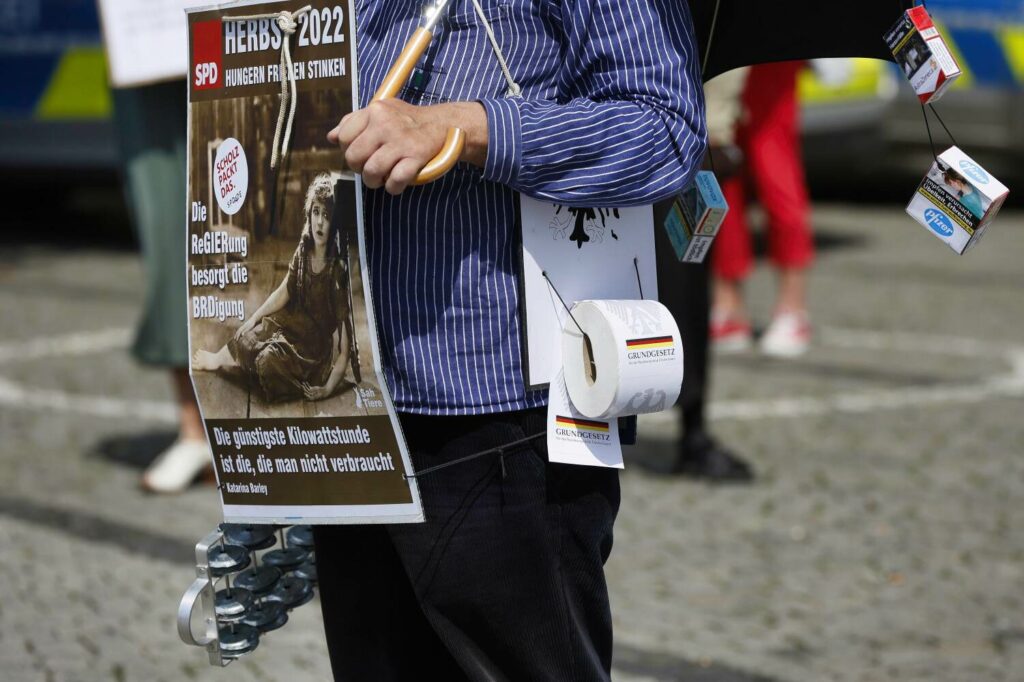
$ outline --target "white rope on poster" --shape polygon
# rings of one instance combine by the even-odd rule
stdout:
[[[296,86],[293,71],[293,64],[290,49],[290,38],[295,32],[298,26],[297,19],[310,11],[312,6],[308,5],[293,12],[285,10],[279,12],[249,15],[224,16],[222,20],[231,21],[273,19],[282,32],[282,40],[280,66],[281,76],[281,99],[270,164],[271,168],[275,169],[288,153],[296,106]]]

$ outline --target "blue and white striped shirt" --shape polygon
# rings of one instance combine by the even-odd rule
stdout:
[[[572,206],[617,207],[648,204],[679,192],[696,172],[707,145],[703,97],[691,17],[685,0],[480,0],[515,79],[522,87],[522,98],[505,98],[507,86],[471,0],[453,0],[448,16],[401,98],[414,104],[478,100],[488,115],[488,155],[485,170],[461,164],[439,181],[392,197],[382,190],[365,192],[369,266],[386,376],[398,411],[442,415],[481,414],[546,405],[547,391],[527,391],[524,384],[519,309],[519,193]],[[410,0],[359,0],[357,23],[361,100],[365,106],[418,23],[422,2]]]

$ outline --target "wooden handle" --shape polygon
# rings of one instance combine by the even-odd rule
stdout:
[[[432,40],[433,32],[420,26],[409,40],[398,58],[389,71],[372,99],[377,101],[396,97],[403,86],[408,80],[413,70]],[[457,162],[461,156],[465,145],[465,132],[458,128],[450,128],[443,146],[439,153],[425,165],[414,181],[413,185],[422,185],[435,181],[449,171]]]

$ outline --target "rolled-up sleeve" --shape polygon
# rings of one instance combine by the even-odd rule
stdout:
[[[687,3],[683,0],[564,0],[560,7],[565,50],[558,76],[558,99],[486,98],[481,100],[488,117],[488,156],[484,172],[487,179],[505,184],[529,196],[570,205],[599,206],[642,205],[666,198],[683,189],[698,169],[708,144],[697,47]]]

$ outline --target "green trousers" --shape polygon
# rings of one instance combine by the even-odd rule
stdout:
[[[134,357],[146,364],[183,369],[188,366],[186,262],[186,187],[187,117],[186,85],[183,80],[166,83],[114,91],[114,118],[121,150],[126,191],[143,257],[146,282],[146,293],[133,350]]]

